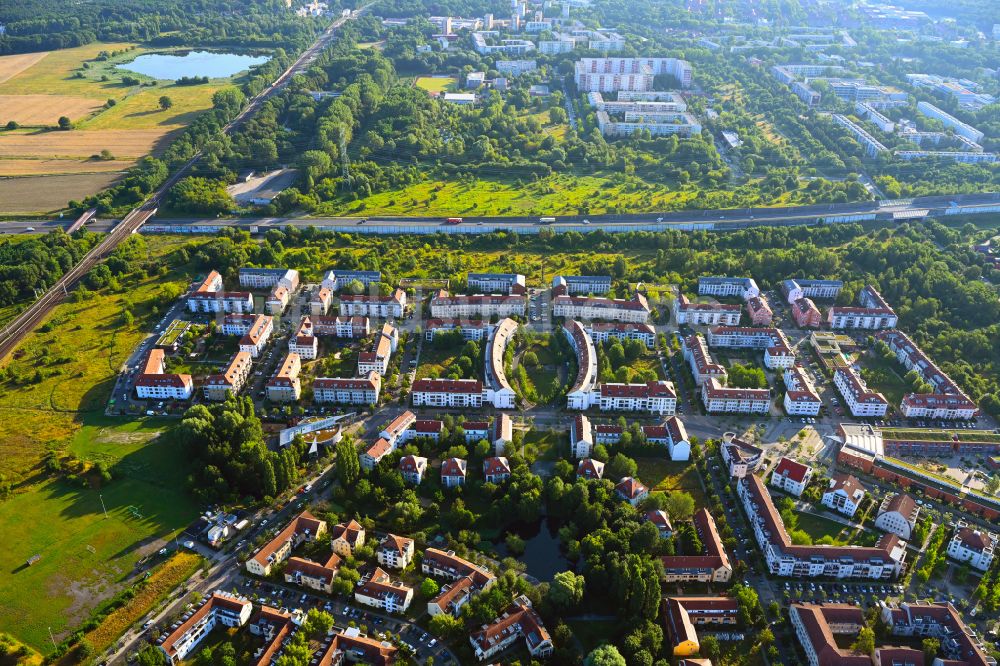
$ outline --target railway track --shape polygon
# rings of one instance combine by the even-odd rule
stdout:
[[[175,172],[138,207],[129,212],[106,236],[42,295],[0,331],[0,360],[4,359],[14,351],[25,335],[35,328],[56,306],[67,298],[69,291],[94,267],[110,255],[119,244],[145,224],[156,212],[164,196],[190,169],[203,156],[199,151]],[[229,133],[257,111],[265,101],[284,87],[294,75],[313,62],[323,48],[331,42],[338,28],[367,9],[367,6],[336,20],[270,85],[250,100],[241,112],[222,129],[223,133]]]

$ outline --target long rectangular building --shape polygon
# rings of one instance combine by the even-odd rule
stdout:
[[[683,357],[688,363],[696,385],[701,386],[711,378],[721,379],[724,384],[727,377],[727,372],[724,366],[718,363],[711,357],[705,338],[698,332],[683,339],[682,344]]]
[[[739,324],[742,310],[741,306],[734,304],[708,303],[692,303],[685,295],[680,294],[673,304],[673,313],[677,324],[706,325],[726,325],[735,326]]]
[[[888,409],[888,402],[881,393],[870,390],[854,368],[849,367],[838,367],[834,374],[834,383],[844,400],[852,415],[856,417],[880,417],[885,415]]]
[[[231,395],[236,396],[245,385],[251,374],[252,358],[248,352],[238,350],[222,373],[209,375],[203,385],[203,391],[206,400],[217,401],[224,401]]]
[[[568,294],[605,294],[611,290],[612,282],[611,276],[564,276],[560,275],[553,278],[551,289],[553,296]]]
[[[381,375],[376,372],[370,372],[367,377],[349,378],[316,378],[313,383],[314,400],[318,403],[330,403],[368,405],[378,404],[381,386]]]
[[[448,379],[420,379],[413,383],[411,389],[412,402],[414,406],[441,407],[467,407],[480,408],[483,404],[483,385],[479,380],[471,379],[452,380]]]
[[[644,294],[636,293],[630,300],[595,297],[584,297],[564,295],[556,296],[552,299],[554,316],[570,319],[591,320],[606,320],[636,323],[647,323],[650,313],[650,309]]]
[[[467,289],[482,293],[526,294],[525,276],[520,274],[486,273],[468,273],[467,278]]]
[[[708,343],[710,347],[739,348],[746,348],[764,350],[764,365],[770,369],[781,369],[791,367],[795,364],[795,356],[785,335],[779,328],[767,328],[723,326],[718,326],[709,330]]]
[[[828,314],[828,322],[831,328],[835,329],[848,328],[855,328],[872,330],[897,327],[898,316],[877,290],[871,285],[867,285],[859,292],[858,299],[861,307],[839,306],[831,307]]]
[[[527,298],[521,295],[473,295],[469,296],[449,295],[447,291],[441,289],[430,301],[431,316],[435,318],[450,319],[456,318],[465,319],[489,319],[493,317],[525,316]]]
[[[711,377],[701,386],[701,399],[708,413],[754,413],[765,414],[769,412],[770,406],[770,390],[764,389],[730,388],[723,385],[715,377]]]
[[[724,547],[713,518],[706,508],[702,508],[695,513],[692,519],[696,531],[705,551],[703,555],[684,555],[662,556],[660,559],[664,569],[666,582],[685,582],[689,581],[726,583],[731,579],[733,568]]]
[[[934,389],[929,393],[911,393],[904,395],[900,407],[904,416],[912,418],[951,419],[972,419],[979,415],[979,410],[976,404],[903,332],[896,330],[878,333],[876,337],[886,344],[906,370],[913,370]]]
[[[363,294],[349,294],[340,296],[340,313],[345,316],[357,316],[377,318],[402,318],[406,307],[407,300],[406,293],[402,290],[397,288],[392,295],[386,296]]]

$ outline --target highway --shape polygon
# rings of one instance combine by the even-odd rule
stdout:
[[[161,201],[176,182],[185,176],[190,169],[201,157],[200,151],[179,168],[138,207],[112,226],[105,227],[107,234],[79,263],[72,268],[38,299],[0,331],[0,360],[11,353],[24,336],[30,331],[60,302],[65,298],[69,290],[91,269],[106,258],[125,238],[134,233],[155,214]],[[322,49],[329,45],[341,25],[365,10],[362,8],[349,15],[337,19],[268,87],[249,101],[241,112],[223,128],[223,133],[228,133],[257,111],[267,99],[282,89],[294,75],[313,63]],[[51,230],[50,224],[38,222],[23,224],[23,231],[33,226],[37,232]],[[8,225],[16,227],[18,223],[4,223],[5,233]],[[72,223],[64,220],[58,223],[64,227]]]

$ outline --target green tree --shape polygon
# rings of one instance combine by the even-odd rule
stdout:
[[[349,439],[344,439],[335,446],[336,458],[336,469],[337,477],[341,484],[345,488],[350,488],[360,478],[361,470],[359,456],[358,452],[353,442]]]
[[[432,598],[438,594],[440,587],[432,578],[425,578],[421,583],[420,590],[422,595],[428,598]]]
[[[310,609],[302,626],[307,635],[314,640],[318,640],[327,635],[334,625],[334,618],[327,612],[314,608]]]
[[[72,128],[72,121],[66,116],[61,116],[58,120],[58,126],[60,130],[68,130]]]
[[[564,612],[572,610],[582,601],[585,587],[585,579],[583,575],[578,575],[570,571],[556,573],[548,589],[547,598],[555,610]]]
[[[624,658],[615,646],[606,644],[598,647],[589,653],[584,661],[584,666],[627,666],[626,662]]]
[[[715,636],[709,635],[700,637],[700,652],[702,656],[709,659],[714,663],[718,660],[721,655],[721,648],[718,640]]]
[[[921,646],[925,659],[925,663],[929,664],[933,662],[938,655],[940,648],[940,639],[929,637],[923,639]]]
[[[432,617],[428,624],[428,628],[431,633],[440,638],[447,638],[455,636],[462,632],[464,625],[459,619],[455,618],[448,614],[440,614]]]
[[[173,106],[173,101],[168,95],[164,95],[159,97],[158,103],[161,110],[165,111],[169,109]]]
[[[852,650],[861,654],[868,655],[873,655],[875,648],[875,637],[874,632],[870,627],[862,627],[857,637],[851,646]]]
[[[694,514],[695,502],[691,494],[681,491],[673,491],[666,497],[665,504],[666,510],[672,521],[681,521],[688,520]]]

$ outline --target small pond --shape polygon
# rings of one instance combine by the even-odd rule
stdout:
[[[575,571],[575,564],[566,559],[561,550],[557,527],[554,521],[543,519],[535,523],[510,528],[505,532],[513,532],[525,540],[525,553],[515,557],[526,565],[526,573],[543,582],[551,581],[556,573],[568,570]],[[501,558],[511,554],[502,540],[493,544]]]
[[[121,64],[118,68],[163,80],[175,80],[185,77],[227,78],[270,59],[266,56],[253,56],[241,54],[203,51],[190,51],[183,53],[153,53],[142,55],[130,62]]]

